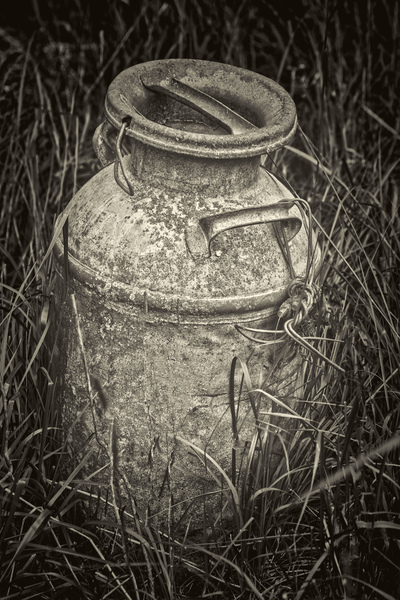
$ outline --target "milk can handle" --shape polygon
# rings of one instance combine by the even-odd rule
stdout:
[[[272,205],[253,207],[223,213],[202,218],[195,224],[186,228],[186,241],[190,252],[194,258],[205,258],[211,255],[210,249],[211,241],[219,234],[230,229],[251,225],[260,224],[269,222],[274,223],[278,223],[283,227],[287,242],[297,234],[301,227],[302,223],[300,216],[294,215],[289,213],[290,209],[295,205],[294,201],[290,199],[284,199]]]
[[[115,147],[116,143],[116,131],[113,125],[112,125],[107,121],[105,121],[96,128],[93,138],[93,147],[97,157],[102,167],[104,167],[113,162],[114,162],[116,155]]]
[[[113,125],[106,121],[99,125],[95,131],[93,138],[93,147],[102,167],[104,167],[114,162],[114,177],[119,186],[127,193],[132,196],[134,192],[133,188],[125,171],[123,160],[123,140],[126,129],[128,125],[129,117],[128,120],[123,120],[120,130],[117,132]]]

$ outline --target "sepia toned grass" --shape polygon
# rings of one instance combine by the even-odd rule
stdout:
[[[5,600],[38,598],[85,599],[283,598],[288,599],[398,599],[400,586],[400,375],[399,117],[395,110],[399,86],[398,5],[387,0],[300,3],[291,11],[272,1],[267,8],[250,1],[224,3],[177,1],[92,5],[74,0],[66,13],[56,2],[32,2],[31,11],[21,17],[24,27],[10,25],[0,30],[1,121],[0,126],[0,251],[1,255],[0,372],[0,519],[0,597]],[[171,532],[154,530],[136,506],[120,507],[113,489],[113,463],[107,466],[110,484],[101,483],[97,472],[82,480],[79,474],[91,455],[75,466],[63,440],[49,334],[53,317],[51,297],[54,283],[52,247],[55,220],[76,191],[99,170],[91,146],[92,133],[102,118],[102,107],[108,83],[124,68],[146,60],[176,57],[197,58],[226,62],[254,70],[281,83],[296,101],[300,128],[293,144],[266,157],[265,165],[310,205],[324,258],[314,305],[298,333],[316,352],[301,345],[303,360],[299,384],[302,401],[294,413],[276,399],[270,414],[257,414],[259,426],[244,464],[233,463],[241,476],[232,479],[215,460],[187,440],[181,441],[220,483],[230,520],[223,524],[204,507],[203,536],[194,543],[189,534],[176,536],[171,516]],[[250,393],[255,408],[265,391],[246,374],[245,357],[238,357],[231,368],[244,374],[241,394]],[[275,439],[282,455],[274,471],[268,466]],[[289,436],[281,428],[282,418],[288,421]]]

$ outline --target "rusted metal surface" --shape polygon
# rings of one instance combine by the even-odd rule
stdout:
[[[77,193],[66,209],[69,223],[68,259],[70,276],[67,290],[63,274],[64,246],[61,238],[54,247],[59,265],[55,298],[61,333],[58,346],[64,426],[75,454],[91,445],[99,449],[97,467],[106,465],[111,430],[114,434],[118,466],[141,509],[148,507],[165,523],[172,493],[178,516],[194,501],[190,513],[196,524],[204,498],[217,510],[218,485],[178,439],[184,438],[210,454],[229,474],[232,451],[245,454],[257,427],[249,396],[240,390],[240,374],[236,378],[236,397],[229,399],[229,374],[232,358],[239,356],[247,363],[254,385],[286,399],[291,407],[299,400],[295,384],[301,361],[296,354],[289,355],[274,369],[280,348],[255,344],[236,331],[237,323],[270,329],[276,326],[276,316],[293,276],[305,276],[310,246],[307,225],[290,192],[272,175],[259,167],[259,155],[290,139],[296,124],[295,107],[285,91],[269,80],[238,68],[200,61],[170,60],[137,65],[118,76],[109,89],[106,105],[107,123],[96,130],[95,147],[104,168]],[[164,89],[177,79],[190,89],[177,85],[185,100],[149,88],[159,85]],[[235,118],[232,110],[255,127],[235,134]],[[320,252],[313,237],[311,244],[313,269],[319,268]],[[290,269],[277,237],[280,231],[291,256]],[[259,405],[261,420],[272,404],[266,397]],[[205,97],[204,93],[229,106],[228,112]],[[123,144],[129,145],[129,154],[122,156]],[[238,422],[232,423],[232,401]],[[188,105],[200,101],[201,111]]]
[[[153,162],[154,174],[145,172],[142,180],[131,180],[135,191],[134,201],[115,184],[112,164],[104,169],[79,192],[70,204],[69,231],[70,268],[78,278],[96,280],[98,288],[117,299],[120,291],[123,300],[142,307],[146,292],[150,310],[164,311],[166,320],[192,320],[195,315],[212,318],[216,313],[231,318],[229,313],[238,313],[232,318],[248,320],[251,312],[264,310],[269,314],[276,313],[278,306],[286,297],[286,289],[290,279],[286,261],[276,240],[275,232],[270,223],[234,227],[218,235],[210,242],[211,256],[206,252],[201,259],[194,260],[187,243],[187,231],[200,226],[201,220],[219,215],[220,219],[232,219],[237,211],[237,223],[244,214],[267,213],[270,221],[281,219],[298,223],[301,216],[296,206],[288,209],[286,203],[278,203],[290,194],[274,177],[265,174],[255,165],[260,174],[257,184],[243,189],[237,189],[240,176],[246,173],[245,165],[237,165],[238,172],[235,177],[233,165],[229,174],[236,186],[229,196],[211,196],[220,183],[213,175],[208,182],[206,170],[199,185],[189,185],[195,177],[192,164],[185,169],[186,160],[176,157],[173,167],[177,172],[180,165],[188,180],[184,188],[181,178],[169,180],[165,177],[158,181],[157,163]],[[291,242],[293,265],[298,274],[305,271],[307,259],[307,234],[303,227]],[[63,248],[58,244],[58,253],[62,256]],[[170,184],[180,183],[178,187],[168,188]],[[227,178],[221,183],[227,189]]]
[[[63,305],[62,340],[62,354],[68,357],[68,366],[60,369],[64,394],[63,425],[74,455],[83,457],[91,447],[96,449],[96,457],[87,472],[93,472],[110,463],[110,439],[113,432],[115,439],[115,475],[123,497],[132,496],[141,512],[150,511],[150,523],[165,527],[168,522],[170,497],[175,504],[173,517],[177,521],[190,506],[184,525],[190,516],[195,529],[203,520],[203,505],[207,504],[212,514],[218,515],[223,503],[221,487],[200,462],[176,436],[187,440],[212,457],[228,475],[240,481],[240,471],[256,430],[253,409],[245,388],[241,394],[241,369],[235,377],[235,426],[239,434],[235,438],[228,393],[231,362],[234,356],[239,356],[246,362],[254,385],[285,399],[290,407],[296,407],[296,384],[301,366],[301,356],[288,353],[287,360],[272,369],[279,356],[280,347],[272,348],[253,344],[237,332],[233,324],[206,323],[195,325],[147,322],[145,310],[134,316],[127,307],[101,299],[74,279],[71,289],[75,294],[87,365],[92,382],[92,394],[89,393],[78,335],[76,316],[69,295]],[[271,402],[266,396],[259,404],[259,416],[262,429],[267,424]],[[288,427],[288,418],[278,421],[278,429],[271,427],[271,435],[282,428],[281,436]],[[273,322],[262,318],[251,325],[272,328]],[[109,485],[108,470],[93,479]],[[102,398],[96,393],[95,380],[102,385]],[[236,457],[236,474],[232,470],[232,452]],[[275,465],[278,457],[271,455],[270,469]],[[124,475],[128,490],[118,472]]]

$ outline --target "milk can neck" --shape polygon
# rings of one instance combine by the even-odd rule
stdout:
[[[131,149],[131,161],[130,168],[134,177],[144,183],[148,183],[154,186],[172,189],[201,189],[203,194],[213,196],[232,193],[247,189],[255,184],[259,176],[260,157],[258,156],[225,159],[207,158],[181,154],[156,148],[136,140],[132,140]]]

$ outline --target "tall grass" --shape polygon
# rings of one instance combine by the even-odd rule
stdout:
[[[1,120],[0,139],[1,230],[0,404],[1,450],[0,597],[5,599],[54,598],[280,598],[400,598],[399,396],[400,384],[399,311],[399,117],[395,110],[399,82],[398,5],[389,1],[298,2],[296,10],[244,0],[225,4],[202,1],[87,3],[76,0],[63,10],[54,0],[45,4],[35,1],[16,21],[0,31]],[[260,72],[280,82],[295,97],[301,129],[292,145],[267,158],[266,164],[310,203],[324,256],[319,296],[302,331],[320,353],[342,368],[344,373],[305,349],[301,376],[303,400],[289,437],[283,438],[272,414],[259,416],[265,426],[252,445],[240,481],[231,481],[209,457],[207,467],[226,482],[226,500],[234,517],[223,527],[205,511],[203,537],[196,542],[151,529],[139,512],[117,506],[108,486],[80,480],[61,437],[49,331],[52,321],[53,264],[49,250],[55,218],[74,194],[97,170],[90,139],[100,118],[107,85],[123,68],[145,60],[171,57],[194,57],[231,63]],[[283,455],[274,472],[267,469],[272,431],[282,438]],[[190,445],[190,451],[202,461],[205,455]],[[98,518],[105,504],[106,518]],[[253,389],[254,399],[264,391]]]

